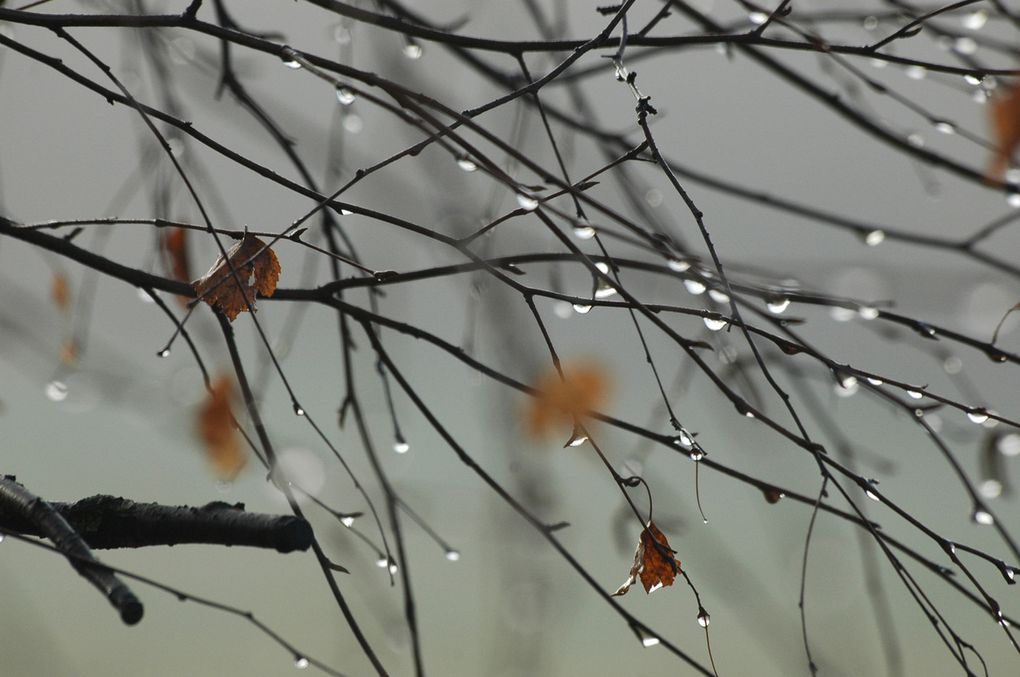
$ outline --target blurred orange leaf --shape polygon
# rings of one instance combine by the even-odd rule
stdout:
[[[604,403],[608,390],[608,379],[603,369],[597,365],[589,362],[562,366],[563,372],[562,378],[555,369],[543,376],[536,385],[537,394],[529,401],[526,416],[528,431],[533,437],[541,437],[566,427],[570,427],[587,417]]]
[[[223,374],[212,383],[212,390],[197,413],[196,429],[206,449],[206,453],[217,475],[224,479],[233,479],[246,464],[246,458],[233,422],[230,405],[234,397],[234,387],[232,378]]]
[[[1020,142],[1020,83],[1014,83],[989,101],[988,109],[991,129],[995,144],[995,151],[986,173],[986,178],[991,181],[996,181],[1001,178],[1007,166],[1011,163],[1013,154]]]
[[[662,587],[671,586],[680,570],[680,561],[674,557],[676,551],[671,549],[665,535],[650,521],[646,528],[642,531],[628,579],[612,595],[621,596],[627,593],[632,585],[639,579],[647,594]]]
[[[67,338],[62,342],[60,350],[60,359],[62,363],[68,366],[72,366],[77,363],[79,351],[77,341],[73,338]]]
[[[62,312],[67,312],[70,307],[70,292],[68,279],[65,274],[59,272],[54,274],[52,281],[50,293],[53,302]]]
[[[192,283],[195,292],[212,307],[221,311],[232,322],[240,312],[248,311],[248,301],[254,311],[256,294],[266,297],[272,296],[275,291],[281,270],[277,256],[261,239],[246,234],[243,239],[235,244],[227,253],[227,260],[220,256],[210,270],[202,277]],[[236,271],[241,284],[231,274],[231,265]]]
[[[167,255],[167,267],[173,278],[179,281],[187,282],[191,280],[191,268],[187,245],[188,237],[188,230],[184,228],[168,228],[162,232],[162,245]]]

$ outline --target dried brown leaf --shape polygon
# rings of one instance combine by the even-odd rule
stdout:
[[[248,311],[248,303],[254,311],[256,295],[267,297],[272,296],[275,291],[281,270],[277,255],[259,238],[246,234],[243,239],[228,250],[226,261],[221,255],[206,275],[192,283],[195,292],[212,307],[221,311],[232,322],[240,312]],[[236,270],[240,285],[231,272],[231,266]]]
[[[196,429],[205,447],[207,456],[218,476],[224,479],[233,479],[245,465],[247,460],[231,415],[231,403],[234,398],[234,386],[232,378],[223,374],[212,383],[212,390],[197,413]]]
[[[671,586],[680,570],[680,561],[674,557],[676,551],[671,549],[665,536],[652,521],[642,531],[628,579],[612,595],[621,596],[627,593],[632,585],[639,580],[648,594],[662,587]]]

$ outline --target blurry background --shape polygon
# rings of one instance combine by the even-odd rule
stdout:
[[[204,396],[200,375],[183,342],[158,359],[174,327],[138,290],[7,237],[0,244],[0,467],[47,500],[73,500],[98,493],[171,504],[243,501],[249,510],[287,513],[286,504],[253,461],[234,483],[218,483],[194,434],[194,412]],[[394,403],[409,452],[393,453],[394,433],[368,340],[356,329],[356,382],[382,462],[401,497],[461,555],[457,561],[412,522],[403,518],[427,671],[439,675],[687,675],[689,669],[661,647],[644,648],[627,626],[528,525],[462,464],[396,386]],[[963,239],[1012,209],[1000,193],[919,164],[866,135],[738,53],[708,46],[624,56],[658,110],[651,126],[662,152],[689,168],[867,223],[916,235]],[[711,642],[719,675],[807,675],[797,604],[808,507],[785,500],[770,506],[758,490],[701,468],[700,494],[708,525],[695,508],[693,462],[603,424],[595,434],[614,465],[644,476],[653,492],[656,518],[711,613]],[[134,583],[147,615],[131,629],[59,557],[8,539],[0,547],[0,672],[6,675],[288,675],[294,659],[244,621]],[[201,221],[194,205],[140,118],[10,49],[0,49],[0,214],[19,222],[112,216]],[[685,181],[733,278],[875,302],[894,301],[896,312],[987,341],[1002,314],[1019,300],[1016,277],[953,252],[889,239],[870,247],[855,234]],[[561,450],[562,440],[534,441],[523,429],[524,398],[424,343],[383,330],[383,340],[412,384],[466,450],[540,519],[572,524],[557,535],[607,592],[625,580],[641,528],[588,445]],[[798,355],[776,370],[818,442],[853,445],[861,474],[881,479],[881,490],[943,536],[1011,560],[994,530],[971,521],[972,502],[927,433],[909,417],[862,389],[849,397],[817,363]],[[348,675],[372,674],[310,556],[206,545],[98,553],[101,559],[184,590],[248,610],[302,650]],[[107,62],[137,98],[190,121],[203,133],[294,181],[300,177],[268,134],[228,93],[217,99],[219,42],[191,31],[77,28],[70,32]],[[276,119],[325,191],[422,138],[422,133],[362,99],[339,105],[332,86],[273,57],[234,49],[234,66],[254,98]],[[1017,418],[1015,365],[990,362],[984,353],[826,307],[794,303],[784,313],[806,321],[796,330],[830,358]],[[405,84],[461,111],[505,94],[437,43],[410,50],[401,36],[301,3],[228,3],[242,28]],[[380,313],[437,334],[515,378],[532,384],[548,370],[548,351],[523,299],[490,277],[466,274],[385,287]],[[812,648],[823,675],[891,674],[867,584],[858,531],[822,513],[813,540],[805,595]],[[736,411],[678,349],[646,322],[642,324],[676,414],[716,462],[810,496],[821,483],[812,457]],[[343,199],[459,237],[518,207],[512,191],[433,146],[364,180]],[[382,506],[382,497],[353,425],[334,425],[345,388],[336,317],[324,308],[260,300],[259,313],[299,398]],[[537,303],[561,357],[598,359],[613,385],[606,413],[667,435],[671,426],[628,315],[602,307],[585,314],[540,297]],[[412,673],[401,591],[376,564],[376,552],[311,505],[307,510],[329,555],[352,571],[337,580],[390,674]],[[171,141],[220,227],[281,231],[314,204],[178,134]],[[367,509],[334,458],[292,406],[260,347],[244,314],[234,323],[254,381],[265,383],[261,412],[290,472],[337,510]],[[982,171],[991,150],[961,134],[946,134],[890,97],[873,95],[817,54],[772,50],[770,54],[890,129]],[[590,38],[608,22],[588,2],[419,2],[414,10],[465,35],[541,40],[528,6],[538,9],[568,37]],[[854,58],[855,67],[977,138],[988,139],[984,99],[994,85]],[[1013,67],[1009,56],[985,44],[1016,44],[1016,33],[983,1],[933,20],[956,38],[927,31],[889,50],[954,65],[962,52],[991,67]],[[961,411],[946,409],[925,416],[1009,529],[1019,518],[1006,439],[996,491],[981,455],[999,429],[972,424]],[[465,261],[456,251],[376,220],[354,214],[341,220],[366,266],[403,272]],[[881,555],[877,557],[905,674],[956,674],[952,658]],[[1015,674],[1018,655],[988,614],[911,561],[918,583],[995,675]],[[680,582],[649,597],[637,588],[619,600],[627,609],[704,665],[708,660],[693,594]],[[904,25],[894,3],[841,3],[797,1],[794,15],[836,17],[813,25],[833,42],[866,45]],[[631,92],[615,79],[605,50],[589,53],[573,66],[603,128],[639,139]],[[696,225],[661,173],[651,165],[630,166],[634,189],[649,216],[708,260]],[[146,225],[88,226],[75,243],[126,265],[164,274],[155,231]],[[478,122],[552,170],[555,160],[535,109],[518,102],[485,113]],[[564,250],[532,214],[502,223],[477,249],[489,256]],[[739,331],[710,333],[698,317],[670,315],[668,323],[684,336],[712,340],[711,365],[745,387],[726,361],[750,355]],[[0,20],[0,32],[106,84],[100,72],[50,31]],[[644,302],[705,307],[676,277],[623,270],[623,285]],[[578,266],[522,265],[524,283],[590,296],[592,276]],[[281,242],[282,289],[327,282],[328,261]],[[553,124],[575,181],[606,162],[592,139]],[[179,13],[186,3],[52,2],[33,12]],[[951,564],[933,542],[875,503],[869,513],[885,530],[946,567]],[[211,368],[230,369],[214,319],[202,306],[188,324]],[[1007,614],[1016,612],[1015,593],[990,564],[966,559]],[[738,32],[754,26],[738,2],[702,0],[692,4]],[[645,224],[611,175],[588,193]],[[1008,262],[1019,243],[1016,228],[1005,228],[981,247]],[[68,275],[74,306],[69,319],[49,299],[54,273]],[[216,259],[213,242],[193,237],[191,256],[196,277]],[[789,416],[751,367],[764,410],[790,427]],[[61,365],[60,346],[71,333],[83,340],[77,365]],[[616,239],[605,239],[611,255],[664,262]],[[690,21],[672,15],[652,35],[697,33]],[[565,53],[527,55],[532,75],[545,74]],[[629,14],[630,27],[643,26],[661,5],[641,0]],[[543,101],[572,113],[565,86],[543,87]],[[482,143],[508,173],[529,186],[539,180]],[[505,73],[520,72],[512,57],[481,55]],[[832,438],[811,402],[838,421],[840,438]],[[998,339],[1006,351],[1017,345],[1008,319]],[[368,294],[356,290],[345,298],[367,308]],[[598,253],[593,240],[574,240],[586,253]],[[378,541],[369,519],[355,525]],[[216,21],[211,2],[198,18]]]

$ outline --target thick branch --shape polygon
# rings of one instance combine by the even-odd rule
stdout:
[[[273,515],[245,512],[242,504],[231,505],[217,501],[198,507],[161,505],[154,503],[137,503],[129,499],[97,494],[73,503],[51,503],[53,509],[74,528],[91,547],[99,549],[124,548],[195,543],[272,548],[282,553],[307,550],[311,543],[312,529],[306,520],[289,515]],[[30,535],[45,535],[41,527],[8,505],[0,505],[0,527]]]
[[[119,613],[123,621],[129,625],[136,624],[143,616],[143,605],[129,588],[111,571],[95,560],[82,536],[49,503],[28,491],[11,477],[0,478],[0,512],[15,516],[37,533],[46,537],[66,556],[75,570],[102,592]]]

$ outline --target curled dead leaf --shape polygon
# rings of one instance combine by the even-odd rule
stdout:
[[[528,431],[533,437],[543,437],[550,433],[561,433],[563,428],[577,430],[576,423],[581,422],[604,403],[608,390],[608,379],[603,369],[594,363],[589,362],[562,366],[563,376],[554,369],[544,375],[536,385],[537,394],[527,403],[526,420]]]
[[[226,375],[221,375],[212,384],[211,391],[197,413],[196,429],[205,447],[207,456],[217,475],[223,479],[233,479],[245,465],[247,460],[240,442],[239,435],[234,426],[231,411],[231,403],[234,398],[234,384],[232,378]]]
[[[239,313],[255,308],[256,294],[265,297],[271,297],[275,291],[281,270],[277,255],[259,238],[246,234],[243,239],[230,248],[226,260],[220,256],[206,275],[193,282],[192,286],[198,296],[212,307],[221,311],[232,322]],[[237,279],[231,274],[231,266],[237,273]]]
[[[649,522],[646,528],[642,531],[628,579],[611,596],[621,596],[627,593],[632,585],[639,580],[648,594],[662,587],[671,586],[680,570],[680,561],[674,557],[676,551],[671,549],[665,536],[653,522]]]

